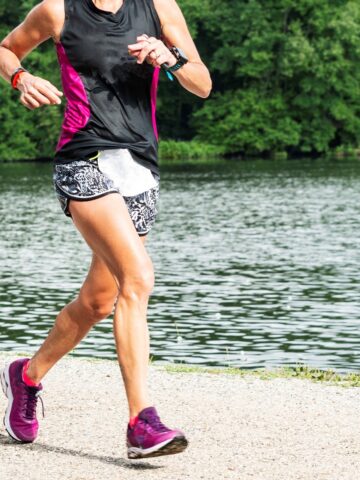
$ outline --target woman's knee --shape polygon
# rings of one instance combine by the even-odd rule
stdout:
[[[119,294],[121,298],[133,301],[147,300],[153,290],[155,281],[154,270],[150,259],[139,265],[135,272],[123,274],[119,283],[120,285]]]
[[[85,296],[80,294],[77,299],[79,305],[81,310],[81,315],[84,320],[88,323],[95,324],[105,319],[111,315],[116,301],[117,297],[98,296],[94,295],[90,297]]]

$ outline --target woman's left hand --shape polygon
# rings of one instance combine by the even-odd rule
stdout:
[[[150,37],[145,34],[141,34],[143,35],[137,37],[137,43],[128,45],[128,51],[130,55],[137,57],[137,63],[142,64],[145,60],[149,63],[155,67],[161,66],[164,62],[171,66],[175,65],[177,62],[176,58],[162,41],[154,37]]]

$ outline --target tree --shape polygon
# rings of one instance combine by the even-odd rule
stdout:
[[[196,138],[200,140],[212,139],[216,143],[225,142],[228,152],[240,152],[260,154],[275,150],[295,152],[325,152],[339,145],[359,146],[360,136],[359,120],[360,106],[360,4],[354,1],[326,0],[273,0],[227,1],[219,3],[212,0],[212,18],[208,19],[208,37],[213,36],[213,43],[218,45],[210,63],[210,69],[215,73],[217,81],[216,92],[206,104],[194,114],[192,125],[197,131]]]
[[[60,128],[64,105],[59,109],[49,105],[31,111],[25,108],[19,101],[19,92],[12,89],[2,78],[1,80],[0,136],[0,159],[5,160],[44,157],[52,157],[54,152]],[[22,64],[30,71],[39,76],[46,78],[57,86],[61,87],[59,68],[52,40],[48,40],[39,46],[25,58]],[[3,39],[13,28],[23,21],[26,15],[34,5],[40,2],[32,0],[23,0],[18,3],[16,8],[6,0],[0,0],[0,35]]]

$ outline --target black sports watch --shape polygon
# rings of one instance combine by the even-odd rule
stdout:
[[[175,56],[177,60],[176,64],[170,67],[169,67],[167,63],[164,63],[161,65],[164,69],[168,75],[170,79],[173,79],[170,73],[171,72],[177,71],[179,69],[189,61],[188,58],[184,52],[179,48],[175,46],[174,46],[169,49],[174,56]]]

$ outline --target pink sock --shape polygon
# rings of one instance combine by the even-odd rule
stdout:
[[[131,428],[133,428],[137,422],[138,420],[138,416],[137,416],[130,418],[129,424]]]
[[[36,387],[40,385],[34,382],[28,377],[26,372],[29,365],[30,360],[29,360],[23,365],[22,374],[22,379],[24,383],[28,386]]]

